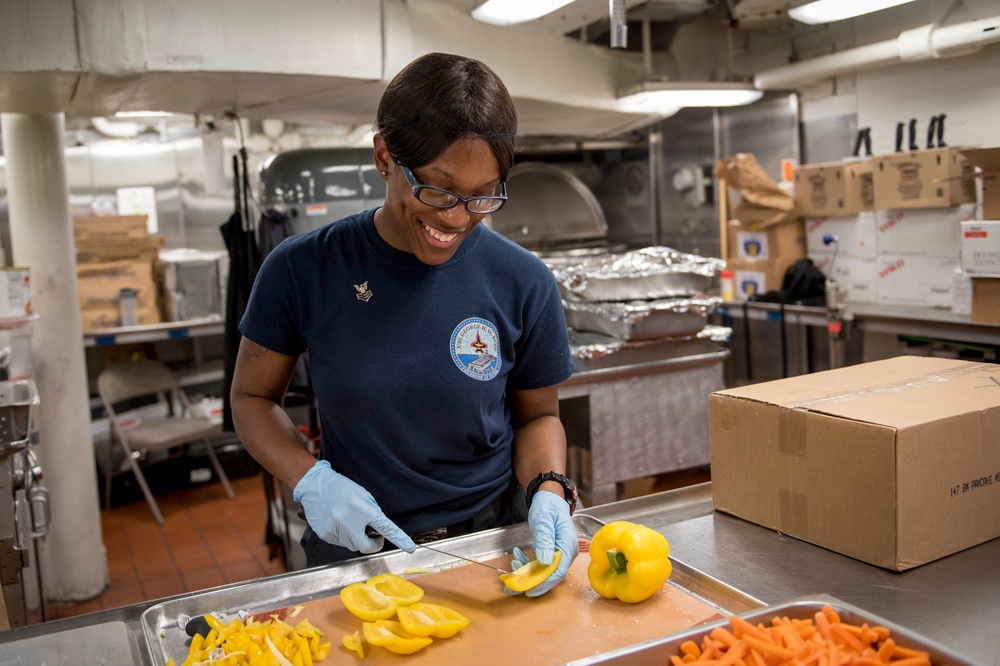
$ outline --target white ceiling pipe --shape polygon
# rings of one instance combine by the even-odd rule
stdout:
[[[977,51],[987,44],[1000,41],[1000,15],[952,26],[928,25],[902,32],[897,38],[760,72],[754,78],[754,86],[761,90],[790,89],[799,84],[854,72],[902,63],[969,54]]]

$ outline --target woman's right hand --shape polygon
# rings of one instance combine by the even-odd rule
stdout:
[[[412,539],[384,514],[370,493],[358,484],[333,470],[328,461],[320,460],[296,483],[292,497],[303,505],[309,525],[321,539],[333,545],[341,546],[362,553],[375,553],[382,549],[384,542],[383,537],[408,553],[415,552],[416,546]],[[365,534],[368,525],[382,536],[370,537]]]

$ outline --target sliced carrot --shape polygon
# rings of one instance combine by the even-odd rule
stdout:
[[[915,656],[889,662],[893,666],[930,666],[929,656],[926,653],[921,656]]]
[[[711,633],[712,638],[722,643],[731,648],[735,645],[738,639],[733,634],[723,627],[716,627]]]
[[[831,632],[841,638],[847,646],[854,650],[855,653],[859,654],[865,649],[861,642],[846,629],[843,624],[836,623],[831,625]]]
[[[904,647],[897,644],[893,651],[893,656],[902,657],[920,657],[929,658],[929,653]]]
[[[685,662],[679,657],[675,655],[671,655],[671,666],[685,666]]]
[[[681,644],[680,649],[682,653],[692,655],[696,657],[700,656],[701,652],[700,648],[694,641],[688,640]]]
[[[731,616],[729,620],[734,630],[733,634],[738,637],[751,636],[765,642],[771,642],[769,636],[762,630],[737,616]]]

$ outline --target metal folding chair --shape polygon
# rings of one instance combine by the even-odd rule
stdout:
[[[137,458],[144,451],[160,451],[199,440],[203,441],[212,465],[229,498],[235,497],[226,475],[213,450],[209,437],[221,431],[221,426],[205,418],[192,416],[189,401],[173,371],[161,362],[153,360],[140,360],[112,366],[102,371],[97,380],[98,392],[110,422],[108,450],[108,471],[105,482],[105,505],[110,506],[114,443],[118,442],[122,446],[126,458],[158,523],[164,524],[163,517],[141,470]],[[121,428],[114,408],[125,401],[154,395],[167,405],[167,416],[142,421],[134,428]]]

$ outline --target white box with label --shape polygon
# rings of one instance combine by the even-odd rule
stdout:
[[[891,304],[950,308],[953,302],[954,272],[960,265],[958,258],[927,257],[916,255],[892,254],[880,254],[877,261],[878,267],[878,294],[880,303]]]
[[[949,208],[882,210],[876,212],[877,224],[877,243],[878,253],[917,255],[940,257],[958,258],[960,252],[961,222],[975,219],[976,207],[973,203]]]
[[[963,221],[961,225],[961,260],[963,269],[971,275],[982,276],[1000,276],[1000,220],[986,220],[984,221]]]
[[[827,277],[832,279],[836,282],[838,290],[844,295],[844,301],[851,303],[878,303],[878,265],[875,257],[860,257],[843,255],[838,252],[834,260],[833,253],[810,253],[810,258],[814,263]]]
[[[805,222],[807,248],[809,255],[833,252],[833,245],[824,245],[823,238],[828,234],[837,238],[837,255],[845,254],[853,256],[875,258],[877,253],[877,228],[875,211],[870,211],[847,217],[828,217],[808,218]]]

